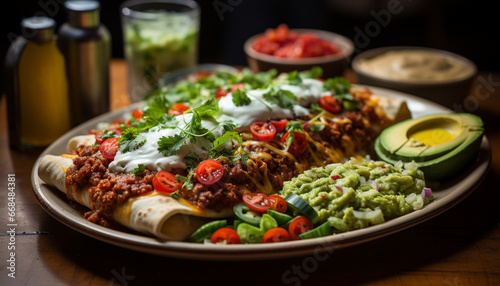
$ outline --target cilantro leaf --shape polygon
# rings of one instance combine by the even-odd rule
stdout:
[[[289,121],[286,126],[285,128],[287,132],[292,133],[292,131],[295,131],[303,133],[304,132],[303,125],[301,122],[295,121]]]
[[[226,142],[233,139],[237,140],[239,143],[240,144],[242,143],[242,139],[241,135],[237,132],[233,131],[228,131],[223,134],[223,135],[219,137],[214,141],[214,145],[211,150],[213,150],[215,151]]]
[[[298,71],[294,70],[296,71],[289,72],[288,77],[289,84],[294,85],[300,85],[302,84],[302,80],[300,76]]]
[[[323,72],[322,68],[318,66],[314,66],[312,69],[300,72],[300,76],[303,78],[315,78],[317,79],[322,77],[323,76]]]
[[[312,105],[310,106],[313,112],[322,112],[324,110],[319,104],[315,103],[312,103],[314,104],[310,104]]]
[[[145,170],[145,165],[141,163],[142,164],[138,164],[138,167],[133,169],[133,171],[131,173],[137,176],[137,175],[141,175]]]
[[[198,154],[191,150],[190,149],[184,158],[183,157],[183,162],[186,164],[188,171],[192,170],[196,168],[200,162],[200,158],[199,158]]]
[[[186,140],[187,138],[178,134],[173,135],[175,136],[165,137],[166,136],[161,137],[159,141],[158,142],[158,146],[160,146],[156,149],[165,156],[170,156],[175,154],[179,151],[182,146],[186,144]]]
[[[243,91],[239,89],[238,89],[232,93],[232,100],[235,105],[237,107],[249,105],[251,103],[251,99],[247,96],[246,92]]]
[[[264,94],[263,96],[265,100],[273,104],[275,104],[283,108],[289,109],[293,110],[295,104],[296,104],[297,100],[296,96],[291,92],[287,90],[280,89],[276,91],[272,90]]]
[[[320,132],[325,128],[325,125],[324,124],[320,124],[314,123],[315,124],[311,124],[311,126],[309,130],[315,132],[319,133]]]
[[[345,78],[341,77],[337,77],[333,78],[330,78],[325,81],[323,85],[324,89],[333,91],[336,95],[339,95],[348,93],[352,86]]]
[[[234,131],[235,127],[236,129],[236,124],[231,120],[224,120],[219,123],[222,128],[226,131]]]
[[[103,139],[107,139],[114,138],[116,137],[116,133],[114,131],[108,130],[107,129],[103,131],[103,135],[100,137]]]
[[[120,139],[118,140],[118,144],[120,148],[120,152],[124,153],[136,150],[142,146],[146,143],[147,139],[144,135],[139,133],[138,129],[136,127],[132,127],[124,130],[121,135]]]

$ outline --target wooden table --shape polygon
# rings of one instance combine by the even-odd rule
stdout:
[[[218,262],[182,260],[139,253],[102,242],[79,233],[61,224],[44,211],[36,202],[31,189],[30,174],[38,153],[20,152],[9,149],[7,138],[6,107],[5,97],[0,104],[0,156],[1,160],[0,175],[1,196],[0,203],[0,285],[162,285],[210,285],[214,284],[285,285],[353,285],[357,284],[390,285],[500,285],[500,169],[500,74],[482,72],[471,93],[480,106],[470,111],[481,116],[485,122],[487,136],[493,149],[493,157],[490,172],[478,188],[466,199],[448,211],[422,224],[389,236],[359,245],[334,251],[327,259],[316,264],[308,264],[307,257],[301,257],[269,261],[239,262]],[[8,277],[9,244],[11,240],[8,224],[8,197],[7,192],[8,174],[15,174],[16,191],[15,279]],[[115,60],[111,66],[112,94],[112,108],[116,109],[127,105],[125,86],[125,66],[123,61]],[[349,72],[348,77],[355,82],[355,77]]]

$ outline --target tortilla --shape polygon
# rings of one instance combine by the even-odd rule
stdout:
[[[149,195],[130,199],[122,205],[117,206],[114,215],[115,220],[121,224],[133,230],[154,236],[164,240],[183,240],[194,231],[209,220],[208,218],[226,217],[231,215],[231,212],[225,211],[219,213],[211,211],[204,212],[184,205],[172,197],[153,192]],[[72,160],[64,156],[45,155],[41,160],[38,171],[39,177],[47,184],[68,195],[65,184],[66,178],[66,171],[72,164]],[[83,188],[79,194],[70,194],[68,198],[81,204],[92,210],[94,209],[91,202],[87,188]],[[73,140],[80,140],[85,138],[77,138]]]

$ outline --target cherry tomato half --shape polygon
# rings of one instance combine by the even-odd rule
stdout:
[[[281,197],[277,195],[271,195],[268,197],[270,204],[270,209],[281,213],[285,213],[287,209],[287,202]]]
[[[225,227],[226,228],[221,228],[214,232],[214,233],[211,237],[211,242],[215,244],[216,243],[224,241],[228,244],[241,244],[241,240],[239,236],[235,230],[231,228]]]
[[[177,103],[173,105],[172,108],[169,109],[168,114],[168,115],[172,115],[176,116],[181,115],[186,111],[190,109],[189,107],[181,103]]]
[[[302,133],[294,131],[293,130],[294,137],[292,142],[288,149],[288,152],[292,153],[293,155],[297,156],[303,153],[304,153],[307,148],[307,141],[306,136]],[[282,138],[282,143],[285,143],[289,135],[289,132],[286,132]]]
[[[258,121],[260,122],[255,122],[251,124],[250,129],[254,139],[260,141],[266,141],[264,142],[270,141],[275,137],[276,133],[276,129],[274,125],[272,123],[262,122]]]
[[[299,235],[311,230],[315,227],[309,218],[302,216],[300,216],[291,221],[288,230],[289,230],[290,238],[293,240],[298,240],[300,239]]]
[[[288,231],[282,228],[273,228],[269,230],[263,235],[262,243],[282,242],[285,241],[290,241],[291,239],[289,234]]]
[[[277,132],[284,132],[286,128],[287,123],[288,125],[288,120],[286,119],[282,119],[280,120],[270,120],[270,121],[275,127]]]
[[[341,112],[341,103],[338,101],[332,96],[327,95],[325,96],[321,96],[320,99],[319,103],[321,107],[330,112],[335,114]]]
[[[219,181],[222,177],[224,173],[224,169],[221,163],[215,160],[205,160],[199,164],[196,170],[196,174],[198,181],[204,185],[211,185]]]
[[[270,206],[270,203],[268,198],[266,194],[260,193],[246,193],[248,194],[244,194],[242,198],[244,203],[252,210],[257,212],[264,213],[265,213]]]
[[[153,178],[153,186],[156,191],[161,192],[171,193],[176,191],[180,189],[182,187],[182,183],[179,183],[176,178],[173,174],[167,171],[159,171]]]
[[[111,161],[113,161],[115,157],[117,152],[119,151],[119,147],[118,142],[119,138],[110,138],[106,140],[100,145],[100,146],[99,150],[103,157]]]
[[[236,84],[232,85],[230,91],[228,91],[225,89],[221,87],[220,88],[216,90],[216,97],[219,99],[226,96],[230,93],[232,93],[239,89],[242,90],[244,90],[245,86],[245,84],[241,83],[240,84]]]

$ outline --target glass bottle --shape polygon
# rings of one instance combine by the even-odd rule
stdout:
[[[66,1],[64,4],[68,14],[68,21],[59,28],[58,33],[58,44],[66,59],[66,66],[68,78],[72,121],[72,125],[74,126],[103,113],[109,111],[109,66],[111,51],[110,38],[110,34],[106,27],[99,22],[100,3],[96,1]]]
[[[56,39],[54,33],[56,24],[54,20],[46,17],[32,17],[23,19],[21,23],[23,35],[18,37],[11,45],[6,55],[5,67],[6,92],[8,105],[9,139],[10,145],[15,148],[32,147],[45,147],[70,129],[69,103],[64,58],[57,46]]]

